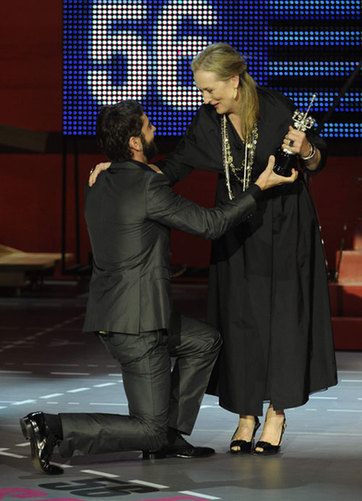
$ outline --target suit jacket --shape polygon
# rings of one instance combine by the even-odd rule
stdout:
[[[234,224],[238,222],[255,208],[257,199],[262,191],[255,185],[232,201],[208,210],[174,193],[166,176],[154,172],[147,165],[134,161],[120,163],[112,163],[108,170],[100,174],[94,186],[85,188],[85,216],[93,254],[93,267],[86,315],[83,331],[110,331],[134,334],[168,327],[171,313],[170,274],[169,260],[170,250],[170,227],[201,237],[214,239],[219,237]]]

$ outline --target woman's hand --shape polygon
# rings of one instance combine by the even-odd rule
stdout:
[[[287,150],[294,154],[297,154],[303,156],[308,156],[310,152],[310,144],[306,136],[305,132],[297,130],[290,126],[288,132],[284,138],[282,148]]]
[[[91,169],[88,182],[90,188],[91,187],[95,184],[97,178],[100,173],[101,172],[108,169],[110,167],[111,163],[109,162],[104,162],[97,164],[95,168]]]
[[[265,170],[260,174],[258,178],[254,183],[259,186],[261,190],[265,190],[281,184],[288,184],[292,183],[296,180],[298,176],[298,172],[294,169],[292,169],[291,176],[287,177],[278,175],[273,171],[273,169],[275,162],[275,158],[272,154],[269,158],[268,164]]]
[[[294,154],[298,154],[303,162],[305,162],[305,166],[310,170],[314,170],[318,167],[321,157],[320,152],[318,149],[311,145],[306,136],[305,132],[300,131],[290,126],[289,125],[289,129],[283,141],[282,148]],[[309,157],[312,153],[312,156],[304,161],[303,157]],[[313,147],[315,151],[313,154]]]

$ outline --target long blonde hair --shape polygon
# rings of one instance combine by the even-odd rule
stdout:
[[[207,47],[195,57],[191,64],[191,68],[194,75],[198,70],[214,72],[220,80],[227,80],[235,75],[239,75],[239,84],[242,93],[241,106],[241,133],[246,140],[250,135],[254,125],[259,117],[259,102],[256,88],[256,84],[252,77],[247,73],[247,66],[243,57],[230,45],[226,43],[215,43]]]

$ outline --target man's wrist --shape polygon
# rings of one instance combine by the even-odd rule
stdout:
[[[262,200],[264,195],[262,190],[258,185],[254,183],[255,184],[251,184],[248,189],[248,193],[249,193],[252,195],[256,202],[258,202]]]

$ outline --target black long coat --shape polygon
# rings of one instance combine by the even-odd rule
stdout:
[[[221,406],[238,414],[261,415],[264,401],[271,401],[276,409],[300,406],[306,402],[310,393],[334,385],[337,381],[324,252],[321,241],[317,216],[302,175],[293,185],[285,185],[267,191],[264,204],[246,221],[213,243],[210,269],[207,319],[221,331],[224,339],[223,348],[208,391],[219,396]],[[194,167],[219,172],[216,200],[228,199],[223,172],[220,118],[212,106],[202,105],[175,152],[161,168],[173,183],[189,174]],[[252,176],[253,181],[264,168],[270,155],[281,145],[292,119],[295,107],[289,99],[271,90],[259,88],[260,118],[258,125],[258,138]],[[229,120],[228,129],[235,166],[241,165],[244,148],[242,142]],[[309,139],[321,150],[322,160],[318,170],[325,164],[325,143],[314,132],[308,132]],[[241,184],[232,176],[233,193],[241,192]]]

